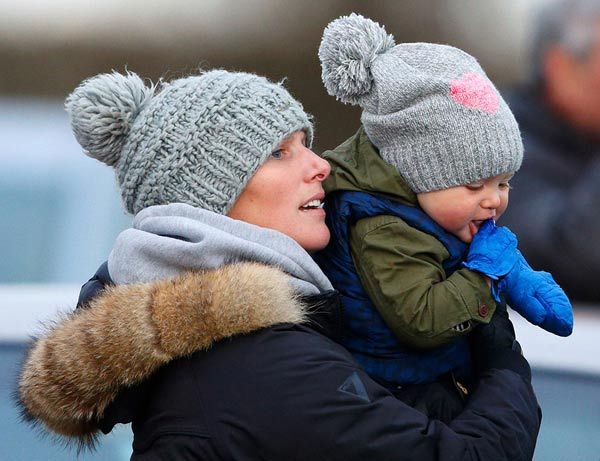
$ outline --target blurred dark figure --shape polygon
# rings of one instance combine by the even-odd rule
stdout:
[[[600,0],[568,0],[552,3],[539,15],[534,45],[534,73],[528,85],[507,93],[507,99],[521,127],[525,148],[524,162],[519,173],[512,182],[511,204],[502,222],[517,232],[522,250],[534,268],[550,271],[572,299],[580,301],[600,302]]]

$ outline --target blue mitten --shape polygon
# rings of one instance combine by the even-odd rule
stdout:
[[[498,290],[505,294],[509,305],[531,323],[559,336],[567,336],[572,333],[573,325],[573,316],[571,304],[565,293],[549,273],[541,271],[534,271],[529,265],[521,253],[516,250],[517,259],[516,263],[510,272],[498,282]]]
[[[463,264],[468,269],[482,273],[493,280],[497,280],[501,277],[509,273],[517,261],[517,238],[507,227],[497,227],[492,219],[484,222],[478,231],[473,237],[466,260]]]
[[[463,264],[466,268],[482,273],[494,281],[492,285],[492,293],[496,301],[500,301],[500,293],[504,293],[510,306],[530,322],[560,336],[567,336],[571,334],[573,326],[573,317],[571,304],[565,293],[555,281],[549,273],[533,270],[517,248],[517,238],[507,227],[497,227],[492,220],[485,221],[473,237],[466,260]]]

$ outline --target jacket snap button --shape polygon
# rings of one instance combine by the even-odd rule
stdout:
[[[484,303],[480,303],[478,312],[481,317],[484,317],[488,314],[489,310],[486,304]]]

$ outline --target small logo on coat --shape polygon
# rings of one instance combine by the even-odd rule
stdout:
[[[358,397],[359,398],[364,401],[369,402],[371,401],[367,393],[364,385],[359,376],[357,372],[353,372],[343,383],[338,389],[340,392]]]

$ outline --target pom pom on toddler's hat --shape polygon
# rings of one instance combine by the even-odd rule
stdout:
[[[284,87],[254,74],[213,70],[203,74],[161,83],[159,88],[148,86],[135,74],[102,74],[84,81],[67,99],[65,104],[75,137],[88,155],[114,167],[125,208],[133,215],[148,206],[182,202],[222,214],[226,214],[255,172],[284,139],[296,131],[305,131],[309,145],[312,141],[313,129],[310,117]]]
[[[319,50],[323,82],[329,94],[344,102],[361,106],[363,110],[361,120],[367,134],[384,160],[395,166],[415,193],[426,192],[467,184],[496,175],[514,172],[520,168],[523,155],[523,147],[518,125],[507,105],[475,59],[467,53],[450,46],[425,43],[394,44],[394,38],[375,22],[356,14],[335,19],[325,29]]]

